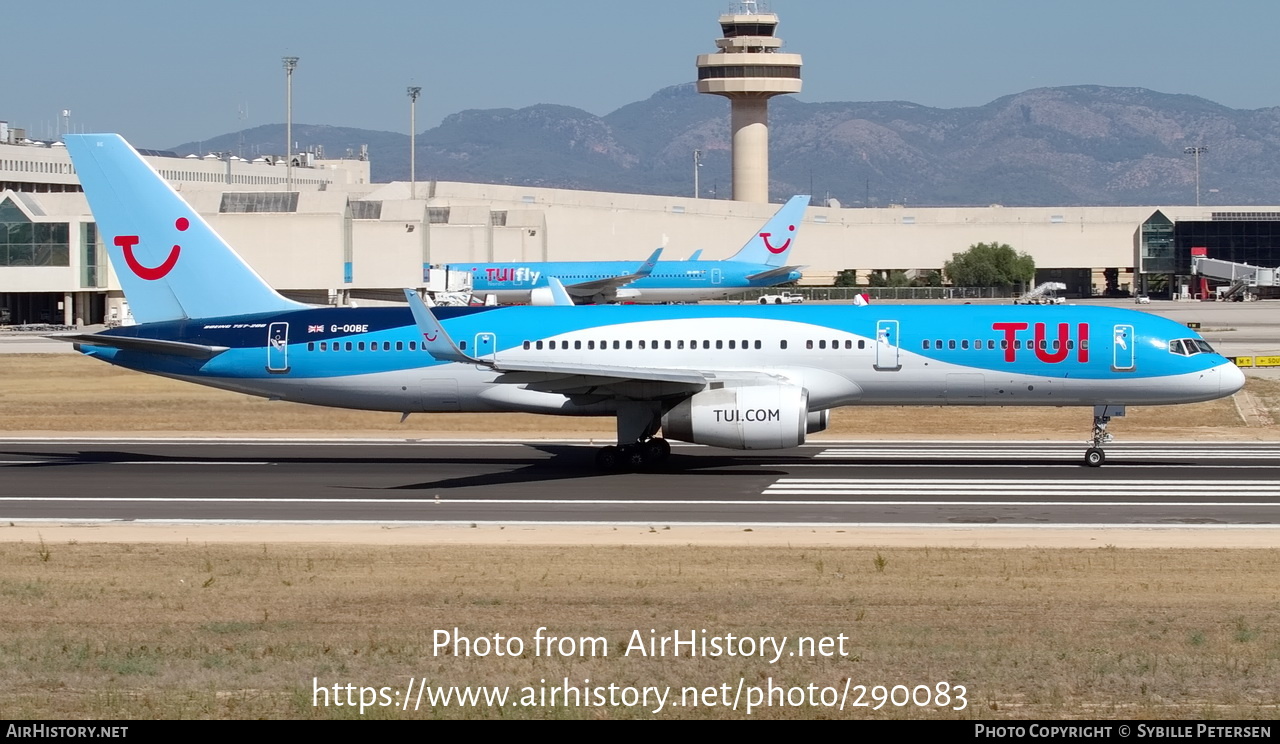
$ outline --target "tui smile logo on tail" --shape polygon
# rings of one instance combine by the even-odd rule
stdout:
[[[177,263],[181,250],[181,245],[174,245],[165,261],[155,267],[147,267],[140,263],[133,253],[133,249],[140,241],[139,236],[117,236],[114,240],[115,245],[122,248],[125,261],[131,271],[144,280],[151,281],[159,280],[169,274]],[[186,231],[189,227],[189,219],[182,217],[175,220],[175,227],[180,231]]]
[[[790,236],[780,247],[774,247],[770,242],[771,233],[767,232],[762,232],[758,234],[763,239],[766,249],[773,254],[780,254],[786,251],[789,247],[792,240]],[[787,229],[793,233],[796,229],[794,225],[790,225]]]

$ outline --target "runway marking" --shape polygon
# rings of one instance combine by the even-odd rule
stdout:
[[[948,501],[900,500],[766,500],[697,500],[517,499],[464,499],[452,498],[430,499],[281,498],[115,497],[0,497],[0,502],[42,503],[133,504],[196,503],[220,504],[319,504],[388,505],[425,506],[468,505],[579,506],[692,506],[707,507],[730,506],[1033,506],[1043,507],[1064,506],[1107,507],[1280,507],[1280,502],[1261,502],[1099,501]],[[801,491],[769,490],[763,495],[859,495],[855,492]]]
[[[1168,500],[1157,502],[1127,501],[1068,502],[964,501],[926,501],[916,498],[909,501],[866,501],[861,503],[880,505],[917,504],[1033,506],[1045,504],[1111,506],[1119,505],[1146,506],[1251,505],[1246,503],[1177,501],[1178,497],[1198,496],[1212,498],[1227,495],[1238,497],[1280,497],[1280,482],[1269,480],[1107,480],[1067,481],[1044,479],[995,480],[989,479],[881,479],[837,478],[827,479],[781,478],[762,491],[762,496],[853,496],[888,497],[909,495],[919,497],[989,496],[996,494],[1011,496],[1044,496],[1113,498],[1128,496],[1169,496]],[[1265,502],[1251,502],[1256,506],[1271,506]]]
[[[466,519],[462,520],[310,519],[279,520],[219,518],[215,519],[117,518],[12,518],[5,521],[33,524],[140,524],[205,526],[228,525],[392,525],[396,527],[421,526],[448,526],[462,528],[467,525],[511,527],[556,526],[583,526],[634,527],[656,525],[675,527],[762,527],[822,529],[837,532],[853,529],[883,530],[898,529],[979,532],[985,530],[1053,530],[1076,531],[1118,530],[1135,531],[1278,530],[1280,526],[1275,524],[1178,524],[1156,523],[1001,523],[979,524],[925,524],[913,522],[696,522],[653,520],[648,521],[482,520]]]
[[[994,446],[932,446],[925,444],[915,446],[855,447],[828,448],[815,455],[814,459],[897,459],[947,457],[988,460],[1027,457],[1058,459],[1081,459],[1086,444],[1075,445],[1053,444],[1042,446],[1026,446],[1010,447],[1001,443]],[[1268,446],[1239,446],[1212,448],[1189,444],[1184,447],[1172,446],[1111,446],[1107,454],[1113,459],[1135,458],[1190,457],[1197,459],[1248,459],[1253,458],[1280,459],[1280,447]]]

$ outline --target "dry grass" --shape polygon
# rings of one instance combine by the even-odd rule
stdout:
[[[200,433],[309,436],[382,436],[427,437],[475,435],[560,438],[613,437],[612,419],[508,414],[419,414],[400,425],[399,414],[342,410],[276,402],[126,370],[84,357],[69,355],[0,355],[0,433]],[[838,408],[824,436],[842,438],[940,438],[1081,439],[1088,435],[1091,412],[1084,408],[871,407]],[[1112,429],[1121,438],[1185,438],[1190,426],[1196,438],[1263,438],[1280,436],[1273,426],[1246,428],[1231,398],[1192,405],[1130,408],[1128,417],[1114,421]],[[1280,421],[1280,382],[1251,378],[1248,389],[1264,391],[1260,397]]]
[[[539,685],[539,681],[631,685],[715,686],[723,684],[821,686],[949,683],[968,687],[966,711],[910,707],[838,712],[811,706],[759,709],[751,717],[1095,719],[1275,718],[1280,697],[1280,550],[1063,550],[639,547],[396,547],[44,544],[0,543],[0,670],[6,717],[15,719],[126,718],[357,718],[352,707],[313,707],[313,677],[321,684],[403,688],[412,676],[443,685]],[[848,636],[847,656],[814,659],[644,658],[621,655],[633,629],[781,636]],[[608,658],[467,658],[432,654],[433,632],[456,628],[472,636],[500,633],[530,640],[540,625],[557,635],[607,637]],[[507,707],[413,709],[370,708],[366,718],[648,718],[655,714],[639,707]],[[742,718],[744,710],[668,707],[658,718]]]

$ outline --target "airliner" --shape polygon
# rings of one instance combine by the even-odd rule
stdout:
[[[66,143],[138,325],[62,336],[84,354],[122,367],[263,397],[326,406],[394,412],[518,412],[616,418],[617,443],[598,450],[595,461],[603,469],[644,469],[666,460],[672,440],[743,450],[792,448],[827,427],[832,408],[857,405],[1078,406],[1093,409],[1093,430],[1083,462],[1092,467],[1104,463],[1108,423],[1128,406],[1188,403],[1230,396],[1245,384],[1240,370],[1182,324],[1135,310],[1090,306],[656,305],[429,307],[412,288],[405,290],[408,307],[354,308],[311,307],[285,298],[273,290],[118,134],[67,135]]]
[[[693,302],[726,298],[730,294],[750,289],[770,287],[800,279],[802,267],[785,265],[793,247],[810,196],[798,195],[793,197],[733,255],[723,260],[700,260],[701,249],[686,260],[660,262],[661,247],[644,262],[611,261],[498,263],[456,263],[447,265],[448,270],[469,273],[473,295],[480,297],[492,296],[498,304],[526,303],[537,305],[555,304],[548,288],[551,276],[559,279],[574,302],[580,304],[597,304],[619,302]]]

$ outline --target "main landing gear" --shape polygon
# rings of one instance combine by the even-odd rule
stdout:
[[[599,469],[610,471],[628,471],[643,470],[662,463],[670,456],[671,446],[665,439],[654,437],[642,442],[618,446],[610,445],[597,450],[596,464]]]
[[[1113,436],[1107,431],[1107,427],[1112,417],[1124,417],[1126,407],[1114,405],[1095,405],[1094,410],[1093,429],[1090,447],[1085,452],[1085,465],[1089,467],[1100,467],[1105,461],[1105,453],[1103,449],[1103,445],[1113,440]]]
[[[670,444],[664,439],[654,436],[660,426],[661,408],[656,402],[644,401],[625,401],[618,404],[617,418],[618,445],[605,446],[596,452],[596,464],[599,469],[607,471],[632,471],[648,469],[666,461],[671,451]]]

